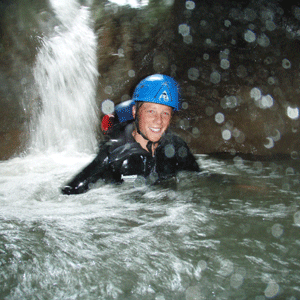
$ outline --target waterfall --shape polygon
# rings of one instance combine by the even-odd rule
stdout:
[[[31,125],[31,137],[30,150],[35,152],[75,150],[76,151],[95,152],[97,144],[95,130],[98,122],[96,101],[95,101],[97,77],[96,50],[97,44],[96,37],[91,26],[90,10],[86,7],[79,5],[76,0],[61,1],[57,0],[50,0],[51,4],[59,22],[51,36],[43,38],[43,45],[39,51],[34,69],[34,76],[39,95],[39,103],[35,105],[36,115]]]

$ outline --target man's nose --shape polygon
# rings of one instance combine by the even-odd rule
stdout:
[[[155,118],[155,122],[159,124],[160,124],[164,121],[163,120],[162,114],[158,114],[160,113],[156,114]]]

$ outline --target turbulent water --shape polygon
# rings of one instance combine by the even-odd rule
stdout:
[[[28,156],[1,163],[0,174],[1,232],[0,249],[1,299],[204,299],[299,299],[300,295],[300,236],[299,175],[296,171],[295,162],[251,162],[240,159],[224,161],[200,155],[197,160],[204,170],[199,174],[182,174],[160,186],[145,186],[139,178],[129,178],[121,185],[105,185],[101,183],[85,194],[69,196],[60,194],[59,187],[83,166],[92,159],[91,155],[63,153],[53,153],[48,155]]]

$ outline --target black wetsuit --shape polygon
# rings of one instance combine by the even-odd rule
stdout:
[[[190,151],[186,143],[179,137],[168,130],[161,139],[155,151],[154,156],[149,152],[142,148],[135,140],[132,135],[134,128],[134,121],[127,123],[121,123],[117,125],[107,140],[101,143],[99,152],[95,159],[67,184],[61,191],[65,194],[77,194],[85,192],[90,188],[90,186],[100,179],[102,179],[106,182],[122,182],[122,175],[140,175],[146,178],[151,184],[158,180],[165,179],[175,175],[180,171],[200,171],[199,167],[194,157]]]

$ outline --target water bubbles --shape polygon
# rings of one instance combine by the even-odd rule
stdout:
[[[208,39],[205,39],[205,44],[209,46],[212,46],[213,44],[212,40],[210,38],[206,38]]]
[[[273,133],[271,137],[275,143],[276,142],[279,141],[281,138],[281,134],[279,130],[277,129],[273,129],[275,130],[271,133]]]
[[[253,43],[256,39],[256,34],[252,31],[248,29],[244,34],[244,39],[249,43]]]
[[[269,85],[274,85],[276,83],[276,79],[272,76],[270,77],[269,77],[267,81]]]
[[[276,24],[271,20],[266,20],[266,24],[265,22],[266,26],[266,29],[269,31],[274,31],[276,28]]]
[[[266,138],[267,142],[268,143],[264,144],[265,149],[266,148],[269,149],[273,148],[275,144],[274,143],[274,139],[273,141],[272,137],[268,137]]]
[[[193,41],[193,37],[190,35],[186,35],[188,36],[184,36],[183,39],[184,43],[189,44],[191,44]]]
[[[299,118],[299,110],[296,106],[296,108],[293,108],[289,106],[288,105],[287,110],[286,112],[288,117],[294,120]]]
[[[188,78],[193,81],[197,80],[198,79],[200,74],[199,75],[199,70],[196,68],[190,68],[188,71]]]
[[[218,112],[215,116],[215,121],[219,124],[223,123],[225,119],[225,118],[224,114],[219,112],[219,114]]]
[[[284,229],[282,225],[277,223],[278,224],[274,224],[271,229],[272,236],[273,235],[275,238],[279,238],[283,235]]]
[[[182,105],[182,109],[188,109],[188,105],[189,106],[187,102],[183,102]]]
[[[190,33],[190,27],[186,24],[180,24],[178,28],[179,35],[180,34],[183,36],[188,36]]]
[[[104,114],[112,114],[114,111],[114,102],[108,99],[106,100],[104,100],[101,105],[101,109]]]
[[[199,137],[200,133],[199,129],[197,127],[193,127],[192,132],[192,133],[195,138],[198,137]]]
[[[300,20],[300,8],[299,7],[295,7],[293,12],[296,19]]]
[[[231,287],[235,288],[236,289],[240,288],[243,283],[244,278],[243,277],[241,274],[233,274],[230,279],[230,283]]]
[[[270,41],[268,37],[264,34],[262,34],[257,38],[257,42],[260,46],[265,48],[269,46],[270,45]]]
[[[188,152],[188,151],[186,147],[183,146],[178,149],[178,153],[179,157],[184,158],[187,156]]]
[[[248,76],[248,72],[246,67],[242,65],[240,65],[239,67],[238,65],[237,72],[237,76],[241,78],[244,78]]]
[[[233,162],[234,160],[234,165],[238,168],[244,167],[243,166],[244,163],[242,158],[238,156],[236,156],[235,158],[234,156]]]
[[[211,83],[216,84],[220,83],[221,79],[221,74],[217,71],[213,71],[210,76],[210,81]]]
[[[225,20],[224,23],[225,27],[230,27],[231,25],[231,24],[230,20]]]
[[[231,138],[231,131],[228,129],[226,129],[222,131],[222,138],[227,141],[228,140]]]
[[[250,96],[255,100],[255,105],[263,109],[271,108],[274,104],[274,100],[272,96],[268,94],[269,95],[262,95],[260,89],[256,88],[252,88],[250,92]]]
[[[165,298],[163,294],[159,294],[155,296],[155,300],[165,300]]]
[[[294,215],[294,223],[296,226],[300,226],[300,211],[297,211]]]
[[[225,96],[220,102],[221,107],[224,109],[231,108],[235,108],[238,104],[238,100],[236,96]]]
[[[201,20],[200,22],[200,26],[204,27],[207,26],[207,21],[205,20]]]
[[[292,167],[288,167],[286,170],[286,175],[289,176],[290,175],[294,175],[295,173],[294,169]]]
[[[268,298],[272,298],[276,296],[278,294],[279,290],[280,289],[278,284],[274,281],[270,281],[267,286],[264,292],[265,296]]]
[[[195,7],[195,2],[193,1],[186,1],[186,8],[190,10],[193,10]]]
[[[218,272],[220,274],[224,276],[228,276],[229,275],[233,272],[234,268],[234,266],[232,262],[230,260],[226,259],[227,260],[222,260],[220,264],[221,264],[220,269]]]
[[[169,158],[174,157],[175,153],[175,149],[173,145],[171,144],[169,144],[165,146],[164,151],[165,152],[165,156]]]
[[[264,59],[264,64],[269,65],[273,63],[273,58],[269,56]]]
[[[220,62],[220,67],[223,69],[229,69],[230,65],[230,63],[228,59],[222,59]]]
[[[286,58],[282,60],[282,67],[285,69],[290,69],[291,67],[291,62],[287,59]]]
[[[294,159],[299,159],[299,155],[297,151],[292,151],[291,154],[291,158]]]
[[[204,294],[201,287],[199,286],[191,286],[187,288],[185,294],[185,299],[188,300],[192,300],[196,299],[199,300],[203,300],[207,299],[205,292]]]
[[[110,86],[106,86],[104,90],[105,93],[109,95],[112,94],[112,87]]]
[[[203,260],[200,260],[197,265],[197,267],[201,268],[201,272],[202,271],[206,270],[207,266],[207,262]]]
[[[128,76],[132,78],[135,77],[135,71],[133,70],[129,70],[128,72]]]
[[[234,130],[233,128],[232,134],[235,138],[236,142],[240,144],[244,142],[246,138],[245,134],[236,128]]]
[[[118,56],[121,58],[125,56],[124,53],[124,49],[120,48],[118,50]]]
[[[207,59],[208,61],[210,57],[209,54],[205,53],[204,55],[203,53],[203,59],[207,61]]]
[[[259,100],[261,97],[261,93],[260,89],[256,88],[252,88],[250,94],[251,98],[253,98],[255,100]]]
[[[263,96],[261,99],[261,103],[260,101],[262,107],[260,108],[269,108],[273,106],[273,101],[274,103],[272,96],[268,95],[265,95],[267,96]]]
[[[214,108],[209,106],[205,108],[205,112],[207,116],[212,116],[214,113]]]

